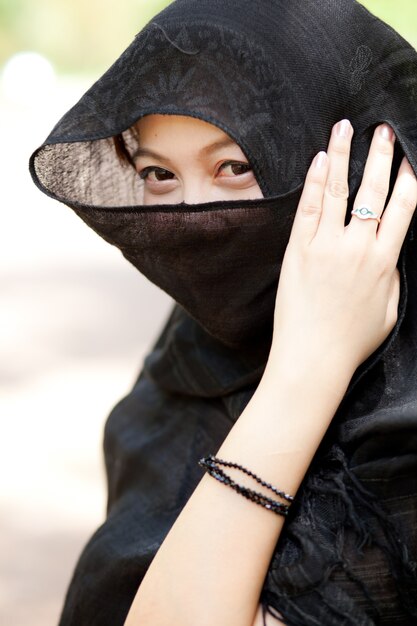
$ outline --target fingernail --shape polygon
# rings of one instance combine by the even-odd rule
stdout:
[[[350,121],[346,119],[344,119],[339,122],[336,127],[337,134],[338,136],[347,138],[349,135],[351,127]]]
[[[316,155],[315,159],[314,164],[316,168],[321,168],[325,166],[327,162],[328,156],[327,158],[327,153],[323,151],[321,151]]]
[[[383,124],[380,128],[380,134],[384,139],[388,140],[392,140],[394,136],[394,133],[390,126],[386,125],[388,124]]]

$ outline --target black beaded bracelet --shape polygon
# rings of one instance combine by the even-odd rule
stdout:
[[[198,463],[204,469],[212,476],[221,482],[229,486],[248,499],[268,509],[277,514],[287,516],[290,506],[280,501],[274,500],[263,494],[238,484],[217,465],[222,465],[235,468],[240,470],[252,477],[259,483],[272,491],[290,503],[294,500],[293,496],[289,495],[273,486],[260,478],[252,472],[239,464],[219,459],[213,455],[209,455],[200,459]]]

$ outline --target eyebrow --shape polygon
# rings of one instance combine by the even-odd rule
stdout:
[[[220,140],[209,145],[205,147],[200,150],[199,156],[207,156],[225,147],[229,147],[235,145],[235,141],[229,137]]]
[[[144,147],[139,147],[134,153],[131,160],[135,160],[140,157],[149,157],[156,160],[163,161],[168,162],[166,163],[171,163],[171,160],[151,150]]]
[[[218,141],[217,141],[202,148],[199,153],[199,158],[206,157],[223,148],[235,145],[235,141],[229,137]],[[132,159],[134,160],[140,157],[149,157],[157,160],[166,162],[171,164],[171,160],[166,157],[157,153],[156,152],[145,147],[140,147],[133,153]]]

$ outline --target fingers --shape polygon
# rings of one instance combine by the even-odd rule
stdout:
[[[306,244],[310,243],[320,228],[320,233],[331,237],[338,231],[343,233],[348,195],[348,178],[350,147],[353,130],[349,120],[342,120],[334,126],[328,148],[328,153],[322,152],[318,154],[309,169],[293,226],[290,241],[295,239]]]
[[[318,227],[322,211],[322,207],[324,190],[328,170],[329,160],[326,152],[319,152],[314,159],[308,171],[305,182],[292,227],[289,243],[294,242],[303,245],[308,245],[315,235]]]
[[[386,201],[389,189],[390,176],[394,151],[395,136],[393,130],[386,124],[382,124],[376,128],[374,133],[364,171],[362,182],[354,202],[354,209],[358,209],[365,206],[373,211],[379,218],[382,214]],[[348,227],[354,238],[374,236],[378,227],[378,221],[374,219],[370,219],[364,220],[352,215]]]
[[[384,258],[391,261],[391,267],[396,265],[406,234],[417,205],[417,178],[408,160],[404,157],[402,161],[390,200],[383,214],[377,233],[377,240],[382,248]]]
[[[408,161],[404,159],[388,206],[384,209],[388,193],[394,151],[395,135],[387,123],[377,127],[374,134],[365,167],[362,182],[355,200],[354,209],[365,205],[378,216],[382,216],[380,224],[374,219],[363,220],[352,214],[348,227],[344,226],[348,196],[348,177],[350,150],[353,128],[348,120],[343,120],[333,127],[327,155],[324,151],[317,154],[309,169],[292,228],[290,240],[307,245],[317,236],[334,237],[345,231],[357,241],[365,242],[376,235],[386,256],[394,259],[394,268],[417,203],[417,179]]]

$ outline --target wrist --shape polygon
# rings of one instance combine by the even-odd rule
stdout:
[[[232,459],[247,466],[273,484],[278,484],[286,491],[294,495],[315,453],[341,402],[349,384],[349,376],[335,375],[324,367],[320,370],[311,363],[300,363],[298,368],[287,368],[285,361],[269,361],[259,384],[251,399],[229,434],[218,453],[219,458]],[[240,442],[238,455],[235,454],[236,441]],[[288,473],[288,463],[292,469]]]
[[[338,388],[347,387],[356,369],[355,365],[349,361],[345,353],[339,353],[335,350],[319,349],[306,349],[298,350],[273,347],[269,354],[264,372],[264,379],[283,380],[290,385],[297,385],[301,382],[310,381],[314,384],[330,384]]]
[[[279,358],[269,358],[261,380],[256,393],[271,399],[271,402],[278,402],[282,399],[292,405],[305,409],[308,413],[314,408],[317,415],[328,415],[330,419],[336,411],[348,387],[355,369],[347,367],[345,360],[340,363],[333,359],[312,357],[307,354],[298,359],[287,357],[282,353]]]

